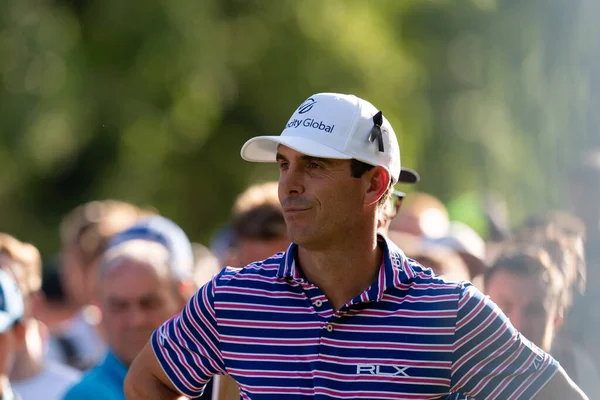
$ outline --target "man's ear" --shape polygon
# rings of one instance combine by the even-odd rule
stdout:
[[[384,168],[380,166],[376,166],[370,170],[365,173],[365,177],[368,179],[366,183],[365,202],[366,205],[371,205],[376,204],[383,195],[384,195],[388,188],[390,183],[390,176],[388,171]]]

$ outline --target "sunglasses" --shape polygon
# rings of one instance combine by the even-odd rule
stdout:
[[[398,213],[404,199],[405,193],[395,190],[394,190],[389,200],[387,211],[387,217],[391,219],[395,217]]]

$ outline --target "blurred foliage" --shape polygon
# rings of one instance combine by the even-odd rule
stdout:
[[[313,92],[328,91],[353,93],[370,100],[388,116],[399,134],[403,165],[417,168],[423,177],[419,188],[449,200],[467,191],[494,191],[509,202],[514,219],[537,208],[565,204],[565,176],[569,165],[576,161],[582,148],[598,145],[600,119],[594,111],[600,103],[600,45],[595,17],[600,10],[595,0],[243,0],[6,0],[0,2],[0,229],[35,243],[46,253],[57,250],[57,222],[70,208],[90,199],[116,198],[152,206],[182,225],[193,240],[204,241],[227,219],[235,196],[249,183],[277,177],[274,166],[249,164],[238,157],[242,143],[252,135],[278,134],[296,106]]]

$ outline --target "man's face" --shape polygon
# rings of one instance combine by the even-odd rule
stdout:
[[[486,286],[486,292],[490,297],[501,309],[510,320],[513,326],[527,338],[543,350],[548,352],[560,321],[558,313],[557,300],[553,298],[549,287],[540,277],[516,274],[500,268],[491,277]]]
[[[337,240],[352,232],[351,228],[355,225],[364,209],[363,180],[352,177],[350,171],[350,160],[324,159],[310,157],[281,145],[278,151],[277,159],[280,171],[279,184],[279,198],[282,206],[290,240],[305,247],[327,246],[332,241]]]
[[[244,266],[256,261],[263,260],[275,254],[286,250],[290,243],[286,236],[285,237],[268,240],[245,238],[238,239],[236,246],[237,249],[236,254],[240,266]]]
[[[93,294],[97,293],[96,287],[97,283],[98,269],[99,260],[97,259],[86,263],[79,250],[76,246],[70,246],[65,248],[62,254],[62,272],[61,277],[64,288],[68,298],[73,304],[80,305],[85,305],[93,303],[95,299]]]
[[[124,259],[111,267],[100,283],[103,317],[103,324],[106,332],[108,345],[125,365],[129,365],[146,344],[154,330],[167,320],[180,311],[183,306],[183,300],[177,295],[174,283],[168,275],[162,274],[155,268],[145,263],[129,259]]]

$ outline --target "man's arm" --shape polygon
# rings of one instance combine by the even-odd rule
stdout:
[[[559,368],[554,375],[535,397],[534,400],[557,400],[562,399],[585,400],[589,400],[588,398],[575,383],[571,380],[562,367]]]
[[[183,398],[175,388],[163,370],[154,354],[151,344],[149,342],[135,359],[129,369],[125,380],[124,387],[125,396],[127,400],[159,400],[163,399],[172,400]]]

